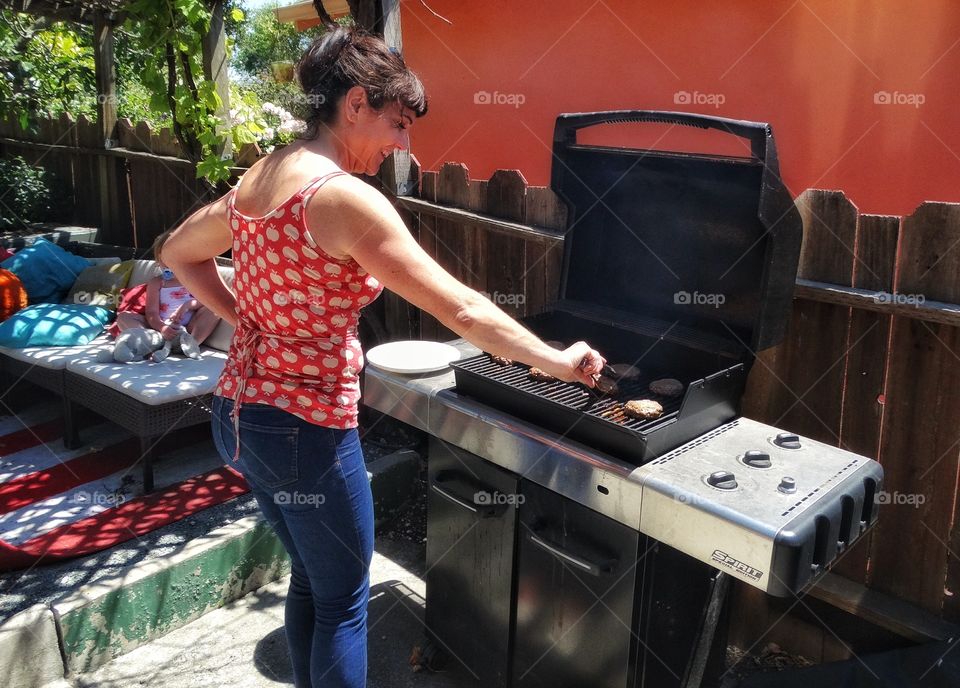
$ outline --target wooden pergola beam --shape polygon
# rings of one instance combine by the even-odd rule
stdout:
[[[123,7],[125,0],[0,0],[0,7],[17,12],[39,17],[45,17],[58,21],[68,21],[90,25],[95,23],[97,12],[103,12],[110,20],[116,20]]]

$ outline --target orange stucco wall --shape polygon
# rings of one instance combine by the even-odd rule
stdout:
[[[672,2],[598,0],[508,1],[427,0],[426,4],[453,24],[438,19],[419,1],[402,2],[401,18],[405,58],[424,80],[431,98],[430,113],[412,129],[412,150],[426,169],[437,169],[445,160],[467,163],[473,178],[486,178],[497,168],[519,168],[531,184],[549,184],[550,146],[554,119],[558,113],[622,108],[686,110],[772,123],[776,135],[785,181],[795,195],[810,187],[843,189],[863,212],[906,214],[923,200],[960,201],[960,2],[953,0],[676,0]],[[740,144],[694,130],[645,125],[631,125],[590,133],[592,141],[677,149],[700,149],[737,154]]]

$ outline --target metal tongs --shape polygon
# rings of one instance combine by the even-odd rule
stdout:
[[[596,388],[596,382],[601,376],[609,378],[614,381],[616,381],[618,376],[615,370],[608,364],[604,364],[601,370],[601,372],[592,376],[595,383],[595,387],[587,387],[588,391],[601,398],[605,397],[606,395]],[[587,362],[586,356],[580,363],[581,368],[585,367]]]

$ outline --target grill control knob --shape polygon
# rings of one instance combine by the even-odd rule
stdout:
[[[774,444],[785,449],[800,449],[801,445],[799,436],[795,434],[786,432],[782,432],[777,435],[774,441]]]
[[[768,453],[760,450],[747,450],[742,458],[742,462],[746,465],[753,468],[770,468],[772,464]]]
[[[796,484],[795,479],[789,476],[784,476],[781,481],[778,487],[778,490],[783,493],[790,494],[794,493],[796,490]]]
[[[733,473],[721,470],[710,474],[706,479],[707,484],[713,487],[724,490],[732,490],[737,488],[738,484]]]

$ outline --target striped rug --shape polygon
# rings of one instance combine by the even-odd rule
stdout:
[[[206,426],[171,433],[157,448],[165,455],[162,463],[156,467],[158,489],[144,496],[142,488],[139,441],[117,426],[106,422],[83,429],[84,446],[75,450],[64,449],[56,404],[41,404],[16,415],[0,416],[0,571],[10,571],[97,552],[141,535],[248,492],[246,484],[238,473],[225,465],[197,473],[197,466],[218,465],[209,454],[213,451]],[[198,459],[198,451],[207,454]]]

